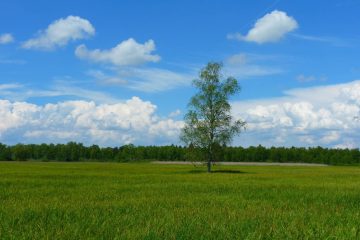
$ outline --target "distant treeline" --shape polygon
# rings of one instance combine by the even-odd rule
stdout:
[[[189,153],[193,149],[180,146],[171,145],[169,146],[135,146],[131,144],[118,147],[100,147],[96,145],[86,146],[80,143],[72,142],[65,144],[19,144],[12,146],[8,146],[0,143],[0,161],[25,161],[29,160],[52,161],[68,161],[72,162],[81,161],[102,161],[123,162],[146,161],[152,160],[165,161],[190,161]],[[259,146],[246,148],[240,147],[222,147],[218,155],[217,161],[241,162],[285,162],[308,163],[322,163],[334,165],[351,165],[360,163],[360,153],[359,149],[331,149],[319,147],[309,148],[299,148],[293,147],[289,148],[281,147],[276,147],[266,148],[260,145]]]

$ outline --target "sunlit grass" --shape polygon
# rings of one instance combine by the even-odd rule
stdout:
[[[215,173],[207,174],[204,169],[186,165],[124,164],[98,163],[0,163],[0,239],[166,239],[330,239],[360,239],[360,167],[291,167],[261,166],[215,166]]]

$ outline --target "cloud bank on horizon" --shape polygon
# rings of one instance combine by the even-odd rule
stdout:
[[[151,145],[155,141],[162,144],[170,144],[177,141],[176,138],[183,124],[182,121],[177,121],[170,118],[161,118],[155,112],[156,106],[150,102],[141,100],[137,96],[123,102],[114,104],[97,104],[92,101],[67,101],[54,104],[48,104],[41,106],[25,102],[11,102],[7,100],[0,100],[0,114],[2,118],[0,125],[0,140],[9,140],[13,143],[26,142],[26,143],[59,142],[78,141],[89,145],[95,143],[102,145],[113,146],[117,146],[122,144],[135,143]]]
[[[233,103],[233,112],[235,116],[244,118],[248,123],[248,131],[237,141],[243,144],[252,145],[256,144],[261,135],[261,144],[269,147],[269,142],[277,146],[326,146],[338,148],[354,148],[358,146],[357,140],[360,136],[359,131],[360,125],[357,119],[360,113],[360,79],[349,83],[306,88],[294,89],[286,91],[284,97],[269,99],[246,101]]]
[[[0,140],[11,139],[11,143],[24,142],[59,142],[78,141],[87,144],[96,143],[107,146],[115,146],[129,143],[144,144],[151,144],[155,142],[162,144],[180,143],[178,137],[184,122],[176,118],[180,114],[179,109],[165,118],[156,113],[157,106],[150,102],[134,97],[121,103],[107,104],[97,104],[93,101],[66,101],[42,106],[25,102],[11,102],[7,100],[0,100],[0,114],[2,118],[0,125]],[[265,146],[312,146],[317,145],[340,148],[353,148],[357,146],[357,140],[360,136],[360,125],[356,118],[360,113],[360,80],[351,83],[287,90],[284,97],[249,101],[232,102],[233,114],[236,118],[241,118],[247,121],[247,130],[238,138],[234,142],[246,146],[261,144]],[[0,85],[0,90],[13,87]]]
[[[52,56],[44,69],[43,65],[34,72],[54,72],[50,79],[39,74],[22,81],[13,80],[16,74],[3,75],[0,81],[0,141],[8,144],[77,141],[90,145],[115,146],[130,143],[146,145],[157,144],[180,144],[179,134],[183,124],[182,117],[187,101],[193,92],[191,83],[203,65],[203,59],[199,61],[182,60],[185,64],[169,60],[173,54],[181,55],[173,45],[168,46],[159,40],[161,34],[148,35],[116,36],[102,45],[104,34],[97,34],[105,30],[96,28],[93,20],[74,15],[68,15],[43,25],[33,37],[13,35],[10,30],[0,34],[0,46],[10,52],[14,45],[19,44],[18,52],[25,51],[30,61],[14,58],[9,54],[0,57],[0,68],[4,65],[21,67],[32,64],[37,59],[46,59],[46,55]],[[229,34],[224,40],[226,44],[237,44],[225,54],[219,54],[224,61],[224,75],[232,75],[240,80],[245,89],[256,89],[259,93],[249,94],[241,100],[232,100],[233,115],[248,122],[248,128],[233,143],[245,146],[261,144],[265,146],[295,146],[358,147],[360,122],[357,120],[360,113],[360,80],[348,82],[328,82],[332,75],[325,72],[311,72],[312,67],[290,69],[295,56],[286,56],[287,49],[292,49],[292,42],[304,40],[306,44],[325,44],[329,41],[318,41],[325,38],[302,34],[292,34],[299,31],[300,22],[295,18],[296,14],[289,14],[285,11],[273,10],[256,19],[246,34],[239,33]],[[261,94],[282,84],[277,93],[262,96]],[[67,59],[56,62],[56,57],[66,53]],[[284,52],[276,54],[281,45],[286,45]],[[174,40],[174,46],[181,48],[182,44]],[[280,41],[290,35],[289,41]],[[239,41],[233,42],[226,39],[234,39]],[[47,80],[30,80],[38,78]],[[273,46],[275,51],[269,51]],[[189,51],[196,52],[196,48]]]

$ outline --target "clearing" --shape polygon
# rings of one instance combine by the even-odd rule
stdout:
[[[0,239],[262,239],[360,239],[360,167],[343,167],[279,166],[215,166],[213,174],[207,174],[204,168],[196,168],[190,165],[165,165],[144,163],[130,164],[102,163],[74,163],[0,162]]]

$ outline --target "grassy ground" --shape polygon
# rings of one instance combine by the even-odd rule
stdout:
[[[207,174],[201,169],[186,165],[124,164],[96,163],[28,163],[0,163],[0,239],[360,239],[360,167],[291,167],[265,166],[218,166],[215,173]]]

